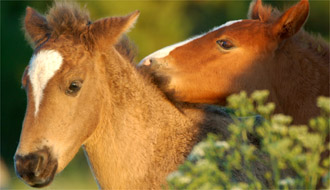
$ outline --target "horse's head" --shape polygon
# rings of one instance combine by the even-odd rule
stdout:
[[[115,44],[123,32],[130,28],[135,21],[139,13],[135,12],[125,17],[114,17],[102,19],[91,24],[88,14],[80,10],[76,6],[63,3],[57,3],[45,18],[31,8],[27,7],[24,26],[27,36],[35,48],[34,53],[23,75],[22,85],[26,91],[28,102],[19,145],[15,157],[16,174],[29,185],[35,187],[41,187],[49,184],[57,173],[64,169],[66,165],[70,162],[81,146],[91,135],[100,123],[102,109],[103,93],[108,85],[104,80],[104,62],[102,58],[106,51],[112,51]]]
[[[249,14],[249,19],[228,22],[225,24],[215,28],[207,33],[179,43],[166,47],[151,54],[142,60],[139,65],[144,67],[146,66],[152,69],[156,79],[160,79],[160,87],[171,95],[176,99],[189,102],[208,103],[222,102],[227,95],[246,89],[251,89],[264,88],[267,81],[265,71],[270,69],[267,65],[267,60],[274,59],[274,53],[283,43],[285,39],[289,38],[299,31],[306,20],[309,12],[309,4],[307,0],[302,0],[296,5],[292,7],[282,14],[270,7],[266,7],[262,6],[261,0],[257,0],[251,3]]]

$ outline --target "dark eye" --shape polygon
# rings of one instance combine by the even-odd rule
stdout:
[[[226,50],[228,50],[234,47],[233,43],[228,40],[219,40],[215,42],[222,48]]]
[[[82,81],[77,80],[72,82],[71,83],[66,91],[66,94],[72,96],[76,96],[78,92],[81,88],[82,84]]]

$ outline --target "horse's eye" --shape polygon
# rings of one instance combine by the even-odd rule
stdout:
[[[66,94],[72,96],[78,95],[77,94],[80,89],[81,89],[82,83],[81,81],[72,81],[70,85],[66,91]]]
[[[215,42],[222,48],[226,50],[228,50],[234,47],[233,43],[231,41],[227,40],[219,40]]]

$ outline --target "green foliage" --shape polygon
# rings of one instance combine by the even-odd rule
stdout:
[[[265,103],[268,96],[268,91],[256,91],[249,98],[245,92],[231,96],[227,99],[229,108],[233,109],[234,121],[229,127],[231,134],[226,140],[214,134],[209,134],[207,139],[196,145],[189,156],[187,161],[179,167],[179,170],[174,172],[168,176],[168,184],[171,189],[263,189],[267,188],[276,189],[314,189],[319,179],[322,178],[324,185],[329,185],[330,181],[329,163],[329,159],[321,159],[320,154],[329,148],[329,144],[325,144],[327,135],[329,134],[330,112],[330,98],[322,97],[318,98],[317,104],[321,109],[321,115],[310,120],[309,126],[298,126],[290,125],[292,118],[281,114],[272,114],[275,108],[274,103]],[[268,169],[263,172],[264,180],[256,178],[253,171],[257,164],[263,164]],[[249,135],[256,136],[261,140],[260,145],[254,145],[249,139]],[[260,117],[255,115],[261,115],[263,119],[260,122]],[[237,179],[240,175],[246,178]]]

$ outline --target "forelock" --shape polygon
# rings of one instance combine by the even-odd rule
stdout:
[[[51,9],[49,11],[46,17],[49,27],[52,31],[52,35],[58,36],[64,33],[68,33],[74,35],[78,35],[82,33],[86,28],[89,23],[91,22],[90,19],[88,11],[84,8],[83,10],[78,4],[70,2],[71,3],[63,2],[55,2]]]

